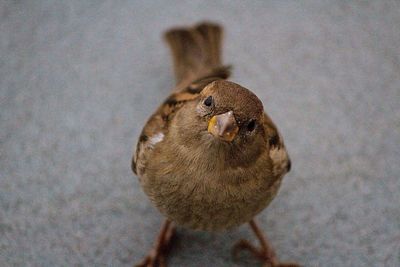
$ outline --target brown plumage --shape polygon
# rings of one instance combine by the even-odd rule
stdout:
[[[194,27],[173,29],[165,33],[165,39],[171,48],[177,85],[171,94],[149,119],[142,131],[132,163],[132,170],[138,175],[141,186],[152,202],[168,220],[153,251],[139,266],[149,266],[164,265],[164,250],[173,231],[172,223],[193,229],[212,231],[224,230],[249,222],[261,242],[262,248],[258,251],[244,240],[235,248],[248,248],[273,267],[279,264],[272,250],[268,245],[262,246],[265,239],[257,233],[258,229],[252,219],[270,203],[277,193],[283,177],[290,170],[290,161],[282,138],[273,122],[264,111],[261,101],[249,90],[235,83],[226,80],[230,75],[229,67],[221,64],[221,49],[222,27],[211,23],[202,23]]]

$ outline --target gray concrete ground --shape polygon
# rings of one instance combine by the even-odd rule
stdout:
[[[268,209],[259,216],[259,220],[282,259],[298,261],[305,266],[400,266],[400,1],[276,1],[267,3],[244,1],[169,1],[111,1],[1,1],[0,9],[0,266],[130,266],[144,255],[152,244],[162,219],[143,193],[130,170],[130,160],[134,145],[144,121],[174,86],[169,52],[161,40],[161,32],[171,26],[190,24],[205,18],[220,22],[227,28],[224,53],[225,62],[235,65],[233,79],[257,93],[283,133],[293,161],[293,171],[286,177],[279,195]],[[258,262],[245,253],[237,263],[231,259],[230,249],[235,240],[244,237],[256,241],[245,225],[234,231],[217,235],[180,229],[169,262],[171,266],[258,266]]]

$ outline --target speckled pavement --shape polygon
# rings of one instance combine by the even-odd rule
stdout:
[[[232,80],[252,89],[260,98],[283,134],[293,162],[292,172],[286,177],[278,197],[257,217],[282,260],[297,261],[305,266],[400,266],[400,1],[272,1],[268,3],[249,1],[150,1],[0,1],[0,266],[130,266],[142,258],[150,247],[163,219],[146,198],[130,168],[131,155],[141,128],[147,118],[173,87],[173,76],[169,52],[161,38],[161,33],[171,26],[191,24],[206,19],[222,23],[226,28],[224,51],[225,62],[234,66]],[[245,238],[256,241],[246,225],[230,232],[211,234],[180,229],[169,259],[169,266],[260,266],[249,254],[243,253],[239,261],[233,261],[229,250],[236,239]]]

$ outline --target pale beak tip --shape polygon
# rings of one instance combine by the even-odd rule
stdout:
[[[215,136],[223,140],[230,142],[235,138],[239,129],[232,111],[228,111],[228,112],[214,116],[210,119],[208,127],[208,131]]]

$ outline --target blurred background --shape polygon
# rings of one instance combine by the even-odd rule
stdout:
[[[277,199],[257,217],[281,259],[295,261],[307,266],[400,266],[400,1],[211,1],[4,1],[0,4],[0,266],[130,266],[141,259],[151,247],[163,219],[144,194],[130,168],[131,155],[142,127],[147,118],[166,96],[174,85],[170,54],[161,37],[163,31],[172,26],[192,24],[205,19],[221,23],[225,26],[224,61],[234,66],[232,80],[254,91],[264,103],[265,108],[280,128],[293,161],[292,172],[287,175]],[[169,259],[170,266],[259,266],[258,262],[245,252],[237,263],[231,259],[230,249],[236,240],[243,237],[257,241],[246,225],[233,231],[217,234],[194,232],[179,228],[176,242]]]

